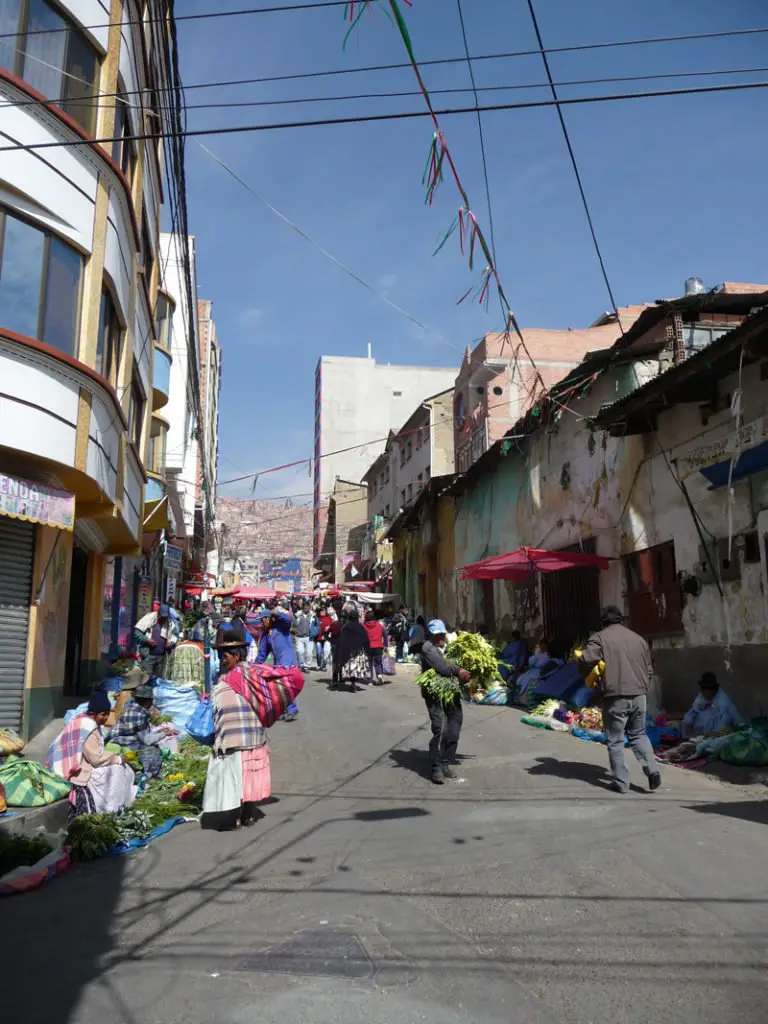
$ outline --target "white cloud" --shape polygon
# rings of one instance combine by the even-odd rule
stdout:
[[[259,322],[263,317],[263,309],[256,307],[249,307],[242,311],[239,318],[242,325],[253,325]]]

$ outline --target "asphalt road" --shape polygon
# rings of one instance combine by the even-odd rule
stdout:
[[[257,827],[228,835],[206,832],[189,823],[139,853],[80,866],[38,891],[0,903],[0,1006],[3,1019],[34,1024],[302,1024],[560,1024],[764,1024],[768,1016],[768,877],[765,870],[768,812],[763,798],[681,769],[666,769],[662,790],[650,796],[634,763],[637,791],[623,796],[606,791],[605,748],[521,725],[518,713],[506,708],[468,707],[461,745],[461,778],[439,789],[428,782],[426,716],[409,668],[391,685],[354,694],[328,692],[324,676],[310,675],[295,724],[278,723],[271,732],[274,795]]]

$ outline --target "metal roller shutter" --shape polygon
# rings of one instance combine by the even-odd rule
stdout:
[[[34,524],[0,516],[0,727],[10,727],[21,731],[22,721],[27,639],[34,553]]]

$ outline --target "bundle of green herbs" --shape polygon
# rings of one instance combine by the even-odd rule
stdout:
[[[0,877],[20,866],[32,866],[53,850],[51,846],[45,839],[18,835],[7,835],[0,833]]]
[[[495,680],[501,679],[498,669],[497,655],[491,644],[480,635],[467,632],[459,632],[456,637],[445,649],[446,658],[455,662],[470,673],[472,683],[479,689],[488,689]],[[428,669],[417,678],[415,682],[444,705],[448,705],[462,692],[460,683],[456,677],[445,677],[440,675],[433,669]]]

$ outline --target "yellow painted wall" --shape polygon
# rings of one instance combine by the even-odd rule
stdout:
[[[27,685],[33,688],[62,688],[63,682],[67,635],[68,609],[73,537],[72,533],[45,526],[37,526],[36,551],[32,593],[33,602],[45,574],[39,603],[33,607],[34,627],[31,631],[32,649],[31,665],[28,664]]]
[[[438,601],[439,616],[454,626],[457,620],[455,575],[455,500],[449,496],[443,496],[438,499],[436,512],[437,520],[438,557],[437,561],[438,575],[437,601]]]
[[[31,738],[59,713],[64,680],[73,533],[38,524],[36,531],[26,663],[23,723],[23,732],[25,739]],[[40,589],[40,601],[36,604],[36,597]]]

